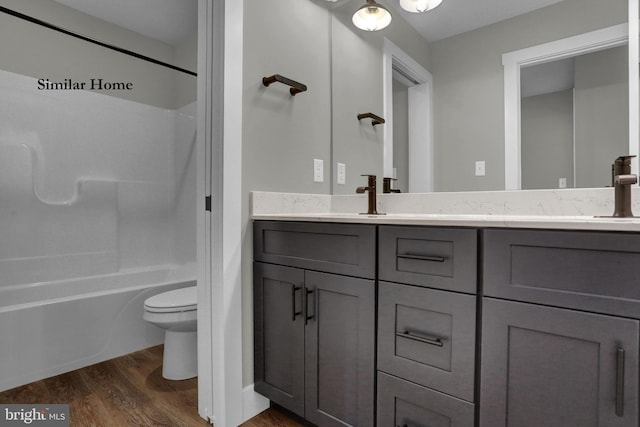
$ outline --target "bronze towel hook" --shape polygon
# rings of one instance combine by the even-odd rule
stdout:
[[[371,118],[372,120],[372,126],[375,126],[379,124],[383,124],[385,123],[385,119],[370,112],[366,113],[364,113],[360,114],[359,113],[357,117],[359,121],[365,118]]]
[[[263,77],[262,81],[263,85],[267,87],[273,83],[278,82],[282,83],[286,85],[291,86],[290,93],[293,97],[297,94],[302,92],[307,91],[307,86],[303,84],[282,76],[278,74],[273,75],[268,77]]]

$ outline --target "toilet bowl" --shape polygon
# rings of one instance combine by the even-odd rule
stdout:
[[[197,377],[197,297],[196,286],[190,286],[161,293],[146,299],[144,303],[144,310],[143,319],[165,330],[163,362],[162,374],[164,378],[172,380],[179,380]]]

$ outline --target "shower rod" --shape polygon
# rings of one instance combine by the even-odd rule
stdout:
[[[13,16],[27,21],[59,32],[88,42],[100,46],[149,62],[188,74],[193,76],[197,76],[197,73],[180,67],[175,66],[159,60],[116,46],[106,43],[100,41],[74,32],[33,17],[2,6],[0,6],[0,11]]]

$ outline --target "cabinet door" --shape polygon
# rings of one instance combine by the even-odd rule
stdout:
[[[305,271],[305,317],[307,324],[305,337],[306,345],[305,365],[306,369],[305,406],[305,418],[314,424],[325,427],[336,426],[352,426],[365,427],[374,425],[375,327],[375,281],[330,274]]]
[[[595,426],[605,427],[638,426],[638,359],[639,321],[536,305],[484,298],[482,339],[480,425],[484,427]]]
[[[260,263],[254,263],[254,362],[255,390],[280,405],[299,415],[304,417],[304,322],[302,314],[302,302],[304,270]]]

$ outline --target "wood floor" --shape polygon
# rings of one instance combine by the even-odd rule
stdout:
[[[70,404],[70,427],[210,427],[209,423],[198,416],[197,409],[197,379],[178,381],[168,381],[161,377],[163,346],[158,346],[118,358],[0,393],[0,404],[35,404]],[[275,409],[269,409],[243,424],[242,427],[298,427],[303,426]]]
[[[61,403],[70,405],[70,426],[75,427],[128,427],[149,426],[186,427],[211,426],[208,422],[200,418],[197,413],[197,379],[178,381],[167,381],[161,376],[162,354],[162,345],[152,348],[13,389],[0,394],[0,403],[32,404],[37,403]]]
[[[303,427],[304,425],[274,408],[270,408],[241,425],[241,427]]]

